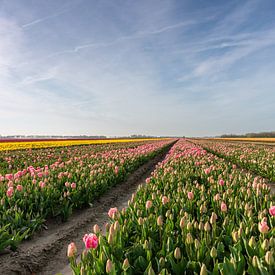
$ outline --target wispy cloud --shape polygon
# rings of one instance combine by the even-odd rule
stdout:
[[[109,47],[126,41],[142,39],[148,36],[161,34],[170,31],[180,28],[186,28],[191,26],[194,25],[200,24],[213,19],[213,17],[209,17],[201,20],[188,20],[180,22],[157,29],[153,30],[144,30],[138,31],[133,34],[128,35],[119,37],[113,40],[108,42],[96,43],[89,43],[81,45],[76,46],[72,49],[61,51],[56,52],[49,55],[47,58],[54,57],[60,55],[66,54],[75,53],[81,50],[89,48],[94,48]]]
[[[2,118],[0,122],[1,134],[22,133],[125,135],[135,133],[153,134],[194,135],[219,134],[225,132],[251,131],[268,129],[269,125],[275,125],[275,114],[271,104],[274,100],[274,78],[272,73],[275,69],[275,21],[272,17],[271,2],[268,7],[259,0],[242,2],[234,1],[217,6],[210,3],[202,5],[196,1],[183,2],[179,1],[137,1],[134,6],[123,3],[119,6],[108,1],[94,1],[83,0],[62,5],[57,2],[42,11],[39,4],[27,5],[26,9],[16,9],[12,18],[8,12],[13,7],[9,0],[5,2],[0,23],[0,114]],[[30,16],[34,19],[22,25]],[[264,11],[258,13],[259,4]],[[263,12],[271,14],[263,18]],[[18,0],[19,7],[23,4]]]
[[[61,11],[51,15],[37,19],[25,24],[21,25],[22,28],[25,29],[29,28],[39,23],[41,23],[45,21],[53,18],[63,14],[67,12],[67,10],[63,10],[65,11]]]

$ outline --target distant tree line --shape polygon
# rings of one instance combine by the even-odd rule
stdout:
[[[268,132],[252,133],[247,133],[242,135],[230,134],[226,134],[219,136],[222,138],[257,138],[255,137],[262,138],[274,138],[275,136],[275,131],[271,131],[273,132]]]

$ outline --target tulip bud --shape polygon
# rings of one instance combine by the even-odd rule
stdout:
[[[155,275],[155,273],[151,265],[150,267],[147,274],[150,275]]]
[[[237,242],[239,238],[239,236],[238,231],[234,231],[233,233],[232,231],[232,237],[235,243],[236,242]]]
[[[162,269],[165,265],[165,260],[162,256],[159,260],[159,265]]]
[[[175,259],[179,260],[181,257],[181,253],[180,248],[177,247],[174,252],[174,255]]]
[[[269,247],[269,243],[267,239],[265,239],[261,245],[262,249],[266,251],[266,249],[267,251]]]
[[[150,249],[148,240],[145,240],[144,245],[143,243],[143,247],[145,250],[149,250]]]
[[[115,233],[114,224],[111,224],[109,231],[109,234],[114,234]]]
[[[209,222],[205,222],[207,223],[204,225],[204,229],[207,233],[208,232],[211,230],[211,226],[210,226]]]
[[[157,225],[161,227],[163,225],[163,221],[162,216],[159,216],[157,219]]]
[[[67,256],[70,258],[75,256],[77,252],[77,250],[76,246],[74,242],[73,242],[68,245]]]
[[[124,271],[128,271],[127,270],[130,266],[128,259],[126,258],[123,263],[122,268]]]
[[[273,237],[271,237],[269,241],[270,243],[270,245],[273,249],[275,246],[275,238]]]
[[[198,250],[200,246],[200,243],[198,239],[195,239],[194,242],[195,249]]]
[[[210,222],[212,225],[216,223],[217,217],[216,213],[214,212],[213,211],[210,219]]]
[[[200,275],[207,275],[207,269],[205,265],[206,264],[202,264],[200,272]]]
[[[258,266],[258,262],[259,260],[257,256],[253,256],[252,261],[252,265],[257,268]]]
[[[98,225],[96,223],[93,227],[93,232],[96,234],[100,232],[100,229]]]
[[[201,205],[200,210],[200,212],[201,214],[206,212],[207,211],[207,207],[206,209],[205,205]]]
[[[184,227],[184,221],[185,223],[184,218],[181,218],[180,223],[180,228],[183,229]]]
[[[114,229],[116,232],[120,230],[120,225],[118,221],[115,221],[114,225]]]
[[[212,258],[216,258],[217,256],[217,251],[215,247],[212,247],[211,252],[210,250],[210,255]]]
[[[139,217],[138,222],[139,225],[142,225],[143,223],[143,218]]]
[[[256,241],[254,236],[252,236],[249,241],[249,245],[252,249],[253,248],[256,246]]]
[[[199,225],[199,229],[201,232],[204,228],[204,226],[202,222],[200,222]]]
[[[187,225],[187,229],[189,232],[192,228],[192,223],[190,222],[189,221]]]
[[[273,253],[271,251],[268,251],[267,253],[266,251],[265,260],[268,265],[273,265],[274,264],[274,260]]]
[[[186,237],[186,243],[188,244],[192,244],[193,242],[193,238],[191,234],[189,232]]]
[[[113,243],[114,236],[113,233],[110,232],[108,236],[108,243],[111,244]]]
[[[113,266],[113,265],[110,259],[108,259],[106,265],[106,273],[111,273]]]

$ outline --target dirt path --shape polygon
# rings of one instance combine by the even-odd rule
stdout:
[[[62,271],[67,274],[71,274],[68,268],[67,247],[70,242],[74,241],[80,253],[84,248],[82,239],[84,234],[91,232],[93,224],[98,224],[101,228],[108,220],[107,213],[110,207],[116,207],[121,208],[126,206],[128,201],[136,190],[138,185],[144,183],[146,178],[150,175],[157,163],[163,160],[174,142],[163,152],[139,168],[132,174],[128,178],[125,182],[118,185],[112,188],[98,200],[94,202],[92,207],[79,211],[75,211],[68,221],[64,223],[53,221],[49,221],[47,225],[47,229],[37,233],[31,239],[24,242],[18,247],[17,251],[0,256],[0,274],[6,275],[13,274],[35,274],[52,275]]]

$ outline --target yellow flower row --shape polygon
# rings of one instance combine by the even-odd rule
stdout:
[[[223,140],[227,141],[225,140],[234,141],[245,141],[260,142],[275,142],[275,138],[213,138],[216,140]]]
[[[155,140],[161,140],[161,138],[142,138],[140,139],[112,139],[90,140],[54,140],[40,141],[8,142],[0,142],[0,151],[13,150],[27,149],[40,148],[57,147],[66,146],[79,145],[100,144],[113,143],[134,142],[142,141]]]

